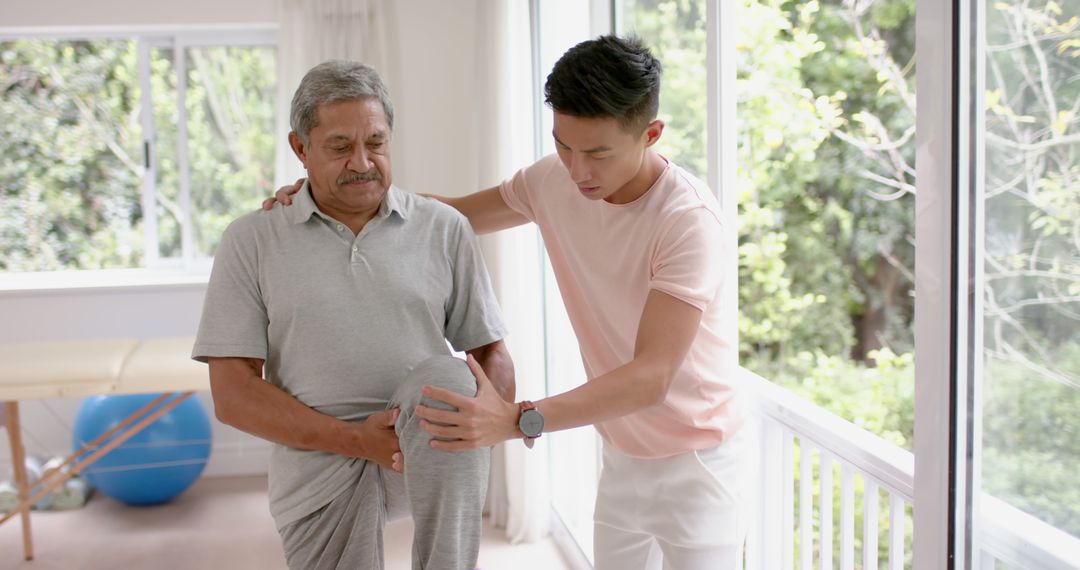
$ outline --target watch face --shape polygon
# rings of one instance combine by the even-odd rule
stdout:
[[[528,437],[538,437],[542,432],[544,424],[544,420],[541,414],[536,409],[529,409],[522,413],[519,420],[519,428],[524,435]]]

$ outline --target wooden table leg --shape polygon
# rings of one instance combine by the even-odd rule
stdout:
[[[11,401],[4,403],[7,426],[9,437],[13,467],[20,506],[28,498],[30,490],[25,463],[25,452],[22,445],[18,402]],[[26,505],[20,512],[22,524],[24,554],[26,560],[33,560],[32,536],[30,522],[30,505]]]

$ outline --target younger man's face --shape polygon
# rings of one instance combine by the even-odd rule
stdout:
[[[553,133],[558,154],[582,196],[592,200],[604,200],[614,203],[626,203],[637,196],[628,196],[628,186],[641,172],[647,147],[654,143],[658,134],[650,133],[653,123],[639,135],[628,132],[614,117],[579,117],[563,114],[555,111]]]

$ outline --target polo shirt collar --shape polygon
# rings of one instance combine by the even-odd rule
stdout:
[[[392,213],[396,213],[402,220],[408,220],[408,215],[406,202],[401,195],[401,191],[392,184],[380,205],[379,216],[384,217],[388,216]]]
[[[305,181],[299,192],[294,195],[292,207],[284,207],[284,212],[288,220],[293,224],[298,224],[305,223],[314,214],[318,211],[315,203],[310,193],[310,186],[308,181]]]
[[[314,214],[329,219],[327,215],[319,210],[312,196],[309,181],[305,181],[299,192],[294,195],[292,206],[285,208],[286,218],[293,224],[299,224],[307,222]],[[403,221],[408,218],[406,203],[402,198],[399,189],[392,185],[383,198],[376,216],[382,218],[388,217],[392,213],[396,213]]]

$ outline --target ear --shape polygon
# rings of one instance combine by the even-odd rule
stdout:
[[[645,141],[645,146],[649,147],[656,143],[660,139],[666,123],[659,119],[655,119],[647,125],[644,133]]]
[[[290,131],[288,138],[289,143],[294,153],[306,168],[306,149],[297,133],[294,131]]]

